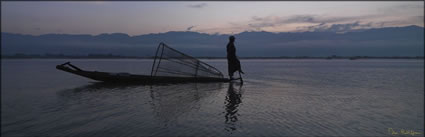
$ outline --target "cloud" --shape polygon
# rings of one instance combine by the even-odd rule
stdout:
[[[283,23],[317,23],[318,21],[317,22],[317,17],[313,15],[295,15],[297,16],[293,16],[287,19],[284,19],[280,22]]]
[[[309,14],[311,15],[304,15],[282,16],[267,16],[263,17],[253,16],[247,21],[233,22],[229,22],[229,26],[224,26],[217,28],[206,28],[198,29],[198,31],[210,33],[219,32],[223,34],[228,34],[232,32],[236,33],[246,31],[266,31],[273,32],[306,31],[312,31],[316,30],[316,31],[328,29],[332,27],[331,29],[335,31],[340,30],[342,31],[349,30],[350,26],[344,26],[340,25],[330,26],[333,24],[341,24],[352,23],[358,21],[362,21],[362,19],[367,19],[373,17],[373,15],[363,16],[359,16],[339,17],[327,16],[315,15]],[[360,27],[359,26],[353,27],[352,28]]]
[[[195,27],[197,26],[191,26],[187,28],[186,31],[190,31]]]
[[[188,5],[188,7],[193,8],[203,8],[207,6],[207,4],[205,3],[201,3],[199,4],[194,4]]]
[[[332,16],[309,14],[303,14],[305,15],[281,16],[253,16],[245,21],[231,22],[227,25],[222,26],[218,28],[201,28],[196,30],[199,31],[210,33],[218,32],[222,34],[228,34],[232,32],[255,31],[283,32],[298,32],[311,31],[322,32],[326,31],[342,33],[352,31],[358,31],[362,29],[377,28],[396,26],[401,26],[414,25],[423,26],[423,15],[416,15],[406,16],[395,18],[393,16],[380,14],[361,15],[355,16]]]
[[[380,27],[403,26],[413,25],[422,26],[423,28],[424,24],[424,19],[423,21],[424,16],[405,16],[400,18],[403,20],[399,19],[386,20],[375,23],[377,24],[376,27]]]
[[[321,23],[317,25],[309,26],[306,27],[308,31],[321,32],[335,32],[342,33],[357,30],[362,29],[369,28],[373,27],[373,23],[371,22],[365,24],[361,24],[360,21],[355,21],[357,22],[342,24],[334,24],[330,25],[325,23]],[[378,23],[378,25],[382,25],[382,23]]]
[[[327,16],[313,15],[293,15],[295,16],[283,17],[276,16],[258,17],[256,16],[252,17],[250,21],[248,21],[248,27],[255,30],[261,30],[268,27],[276,27],[288,25],[293,24],[318,24],[321,26],[315,26],[318,27],[325,27],[322,25],[333,24],[339,24],[364,20],[375,18],[376,18],[377,15],[354,16],[340,17]],[[345,26],[341,25],[337,25],[332,29],[339,30],[344,30],[344,27],[349,27],[349,25]],[[352,25],[356,25],[355,23]]]
[[[266,27],[272,27],[276,25],[277,24],[265,22],[261,22],[263,23],[258,23],[248,24],[249,26],[257,30],[258,29],[260,29]]]

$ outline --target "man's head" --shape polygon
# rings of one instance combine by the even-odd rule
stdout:
[[[230,36],[229,39],[229,40],[233,42],[234,40],[235,42],[235,37],[234,36]]]

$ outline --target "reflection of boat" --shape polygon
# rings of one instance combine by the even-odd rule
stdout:
[[[152,101],[150,101],[154,113],[154,117],[158,120],[163,124],[168,124],[172,123],[180,117],[185,115],[183,114],[193,113],[197,113],[202,108],[201,103],[203,100],[207,100],[209,98],[215,98],[221,92],[223,88],[222,83],[187,83],[185,84],[176,84],[164,86],[152,86],[150,90],[151,90],[151,97]]]
[[[45,111],[52,111],[65,110],[70,113],[89,113],[96,116],[96,118],[101,120],[109,118],[111,113],[114,114],[114,118],[127,118],[131,116],[134,116],[132,120],[147,120],[139,123],[159,124],[161,126],[167,126],[174,123],[180,118],[185,118],[185,114],[202,113],[201,110],[205,101],[217,98],[220,93],[224,90],[223,83],[219,82],[209,83],[195,83],[173,84],[160,84],[150,85],[128,84],[117,84],[101,82],[97,82],[95,83],[75,88],[58,91],[57,94],[60,99],[44,107]],[[137,122],[127,122],[134,124],[140,124]],[[81,116],[85,118],[91,118],[88,116]],[[143,118],[134,118],[139,116]]]
[[[158,83],[165,82],[169,83],[190,82],[227,82],[231,80],[223,77],[223,74],[217,69],[199,60],[178,51],[174,49],[169,47],[161,42],[157,49],[154,61],[152,67],[151,75],[140,75],[125,73],[113,73],[107,72],[89,71],[83,70],[73,65],[69,62],[56,66],[57,69],[91,79],[99,81],[108,82],[123,82],[127,83],[131,82],[144,83]]]

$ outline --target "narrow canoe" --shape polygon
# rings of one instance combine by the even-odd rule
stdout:
[[[200,77],[181,77],[161,76],[157,76],[141,75],[125,73],[113,73],[107,72],[89,71],[83,70],[73,65],[69,62],[66,62],[66,63],[59,65],[56,66],[57,69],[77,75],[88,78],[93,80],[105,82],[122,83],[143,83],[147,84],[152,83],[173,83],[196,82],[228,82],[232,80],[225,78]]]

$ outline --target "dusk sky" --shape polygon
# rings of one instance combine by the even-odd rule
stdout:
[[[234,34],[246,31],[286,32],[309,31],[321,29],[328,29],[335,24],[341,24],[350,29],[375,28],[394,26],[402,26],[413,25],[424,26],[424,1],[408,2],[367,2],[363,1],[353,2],[294,2],[290,1],[274,2],[211,2],[207,1],[201,2],[163,2],[1,2],[1,28],[3,32],[38,35],[51,33],[78,34],[88,34],[97,35],[103,33],[126,33],[130,35],[135,35],[173,31],[192,31],[206,33]]]

